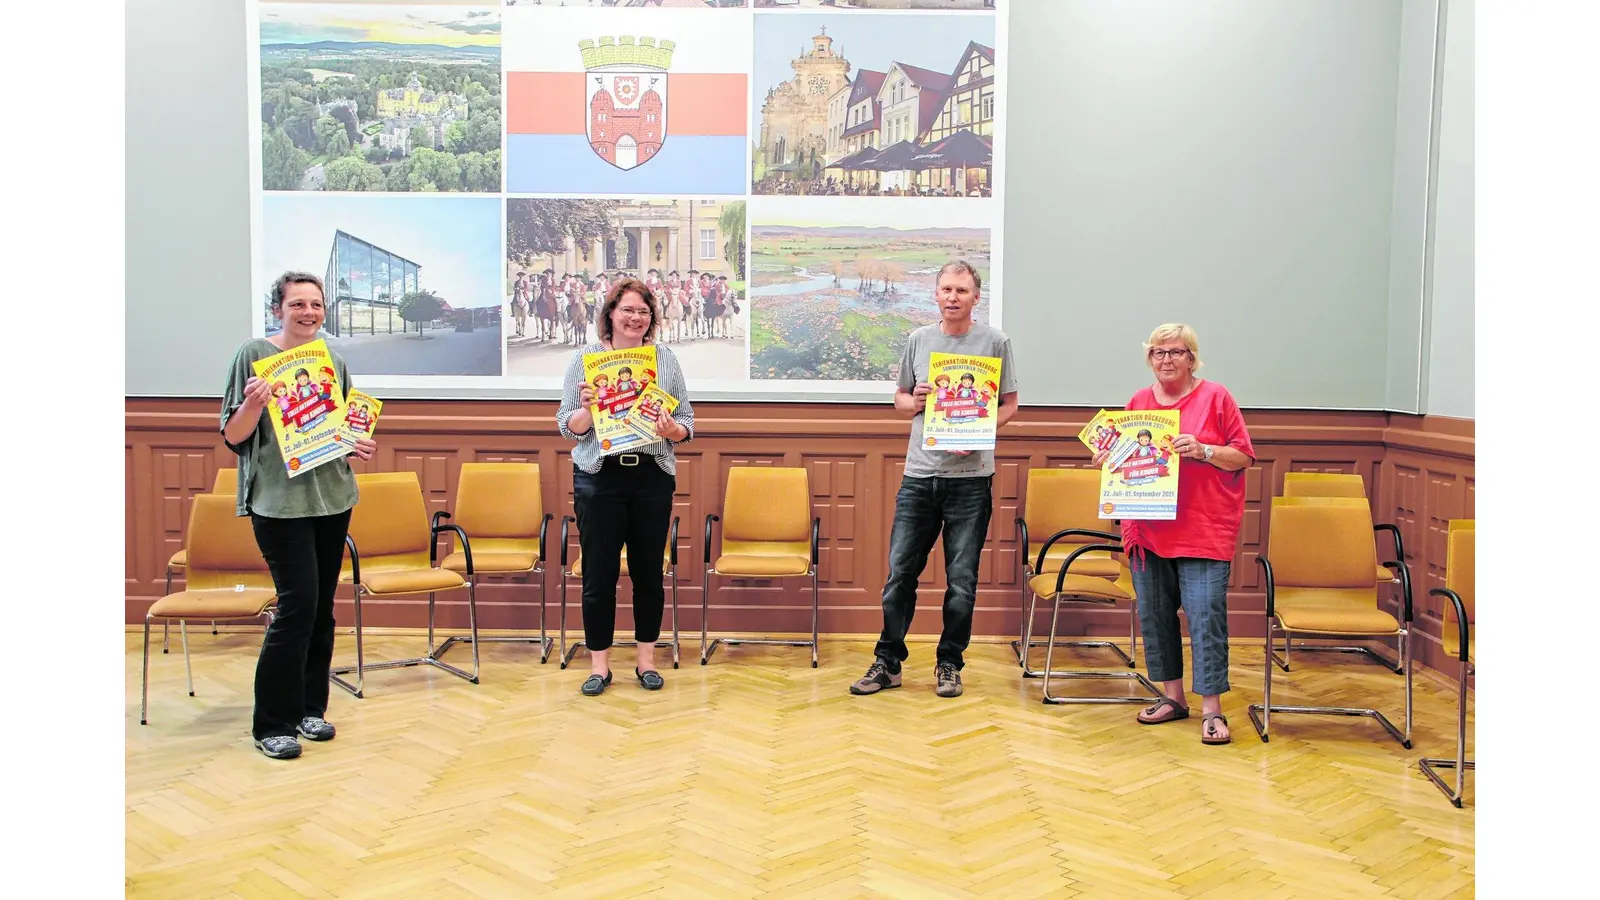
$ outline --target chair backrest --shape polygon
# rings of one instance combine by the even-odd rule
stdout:
[[[349,533],[355,543],[363,565],[387,563],[427,566],[430,560],[431,530],[419,480],[414,472],[391,472],[357,475],[358,501],[351,518]]]
[[[1475,623],[1475,520],[1452,520],[1448,523],[1446,569],[1446,587],[1455,592],[1462,601],[1469,623]],[[1453,609],[1446,600],[1446,608]]]
[[[539,465],[529,463],[463,463],[460,469],[455,504],[450,521],[460,526],[475,544],[481,538],[537,540],[543,515],[542,497]]]
[[[1101,479],[1101,471],[1090,468],[1035,468],[1028,471],[1023,517],[1028,529],[1032,550],[1043,545],[1052,535],[1067,529],[1083,529],[1116,533],[1111,522],[1099,519],[1098,508]],[[1057,543],[1056,549],[1064,543],[1076,544],[1095,543],[1097,539],[1073,536]]]
[[[215,478],[211,493],[233,495],[237,493],[237,484],[238,472],[237,468],[219,468],[215,474]]]
[[[187,551],[186,586],[188,590],[230,589],[241,583],[250,588],[273,588],[270,571],[258,547],[250,517],[237,515],[235,497],[226,494],[208,493],[194,495],[186,539]]]
[[[1365,483],[1360,474],[1332,473],[1288,472],[1284,477],[1283,496],[1288,497],[1298,496],[1307,497],[1319,496],[1324,497],[1367,497]]]
[[[1374,574],[1377,562],[1370,510],[1364,498],[1326,498],[1280,497],[1273,499],[1268,554],[1272,566],[1275,584],[1280,587],[1365,588],[1375,590]]]
[[[809,548],[812,520],[808,473],[804,468],[770,467],[734,467],[729,470],[723,504],[722,533],[724,542],[803,543]]]

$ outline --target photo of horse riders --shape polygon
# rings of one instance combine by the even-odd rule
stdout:
[[[514,376],[561,376],[572,347],[586,345],[597,333],[596,316],[610,287],[622,278],[638,278],[649,288],[658,314],[658,343],[672,345],[684,363],[714,378],[742,378],[747,366],[748,305],[745,299],[745,202],[714,199],[590,200],[512,198],[507,201],[506,374]]]

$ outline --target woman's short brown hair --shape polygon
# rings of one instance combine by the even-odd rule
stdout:
[[[620,278],[609,289],[597,323],[597,334],[602,341],[610,341],[613,336],[612,313],[619,304],[623,295],[630,292],[637,293],[646,303],[650,310],[651,319],[644,335],[645,342],[652,342],[656,335],[660,320],[659,306],[653,293],[639,278]]]

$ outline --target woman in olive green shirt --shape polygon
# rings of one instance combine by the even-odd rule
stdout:
[[[251,518],[257,543],[271,572],[277,595],[277,613],[266,633],[255,676],[255,705],[252,729],[255,746],[272,759],[293,759],[302,753],[297,735],[318,741],[332,740],[336,729],[324,719],[329,697],[329,676],[335,636],[334,600],[352,508],[358,500],[354,476],[346,458],[339,458],[289,479],[267,412],[272,406],[271,385],[255,375],[251,363],[316,340],[326,315],[321,281],[311,274],[290,272],[275,281],[271,308],[282,329],[272,337],[247,341],[235,356],[224,394],[220,425],[225,443],[239,458],[237,513]],[[353,384],[343,358],[332,354],[339,383],[347,395]],[[352,455],[368,461],[377,447],[372,440],[358,440]]]

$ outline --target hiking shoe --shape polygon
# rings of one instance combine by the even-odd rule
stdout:
[[[963,692],[962,683],[958,669],[952,664],[947,662],[941,662],[936,665],[935,675],[937,684],[935,693],[941,697],[951,698],[960,696]]]
[[[301,736],[314,741],[328,741],[334,739],[336,732],[335,727],[320,717],[304,717],[298,725],[298,732]]]
[[[273,759],[294,759],[301,755],[302,749],[298,740],[292,736],[273,736],[256,740],[253,744],[266,756]]]
[[[850,686],[850,693],[857,695],[870,695],[886,689],[901,687],[901,675],[899,671],[890,672],[886,661],[879,657],[868,669],[862,678]]]

